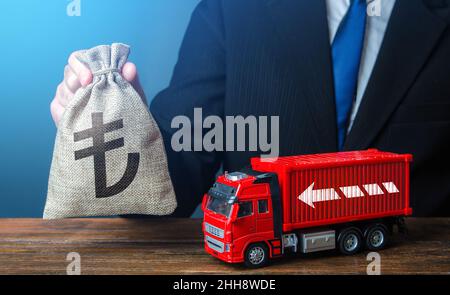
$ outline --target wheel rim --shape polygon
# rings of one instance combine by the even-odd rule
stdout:
[[[253,265],[257,265],[263,262],[265,257],[264,249],[262,247],[258,246],[254,247],[249,251],[249,260]]]
[[[384,241],[384,235],[382,231],[377,229],[378,230],[374,230],[369,237],[369,239],[371,246],[377,248],[383,245]]]
[[[353,233],[349,234],[348,234],[344,242],[344,249],[348,252],[352,252],[356,249],[358,248],[359,242],[357,235]]]

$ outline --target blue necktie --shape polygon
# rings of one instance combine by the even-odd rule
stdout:
[[[367,7],[366,0],[353,0],[344,19],[342,20],[332,45],[333,70],[334,78],[338,136],[338,144],[339,150],[342,150],[344,143],[348,125],[348,121],[354,98],[356,94],[358,77],[362,51],[363,47],[366,23]]]

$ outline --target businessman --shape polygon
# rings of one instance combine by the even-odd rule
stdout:
[[[231,172],[249,164],[249,157],[258,156],[259,152],[174,152],[171,147],[171,137],[176,130],[171,128],[172,118],[178,115],[193,117],[193,108],[202,108],[203,115],[232,116],[280,116],[280,156],[376,148],[383,150],[415,155],[411,173],[411,191],[412,205],[415,216],[450,215],[450,0],[377,0],[381,6],[380,13],[372,16],[367,13],[368,0],[206,0],[200,2],[193,14],[181,47],[178,61],[169,86],[154,98],[150,108],[159,125],[165,141],[169,162],[169,167],[179,203],[175,216],[190,216],[214,180],[215,174],[221,167]],[[64,111],[65,106],[77,89],[90,83],[93,79],[89,69],[71,56],[66,67],[64,80],[59,86],[50,108],[56,123]],[[141,93],[135,65],[130,62],[123,67],[122,74]]]

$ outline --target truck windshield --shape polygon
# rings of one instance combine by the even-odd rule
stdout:
[[[236,198],[235,193],[235,188],[218,182],[216,182],[213,186],[208,192],[209,198],[207,205],[207,209],[224,216],[228,218],[230,214],[235,198]]]
[[[230,204],[225,200],[220,199],[210,196],[208,201],[207,208],[208,209],[216,213],[224,216],[228,218],[230,214],[232,206],[232,204]]]

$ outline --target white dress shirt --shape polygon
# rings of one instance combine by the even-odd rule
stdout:
[[[350,131],[363,97],[366,88],[379,53],[384,37],[387,26],[396,0],[368,0],[368,5],[380,5],[381,10],[379,15],[367,16],[367,20],[365,38],[361,60],[357,86],[357,94],[350,117],[348,131]],[[326,0],[327,8],[328,23],[330,35],[330,43],[332,44],[339,26],[347,11],[350,6],[350,0]]]

